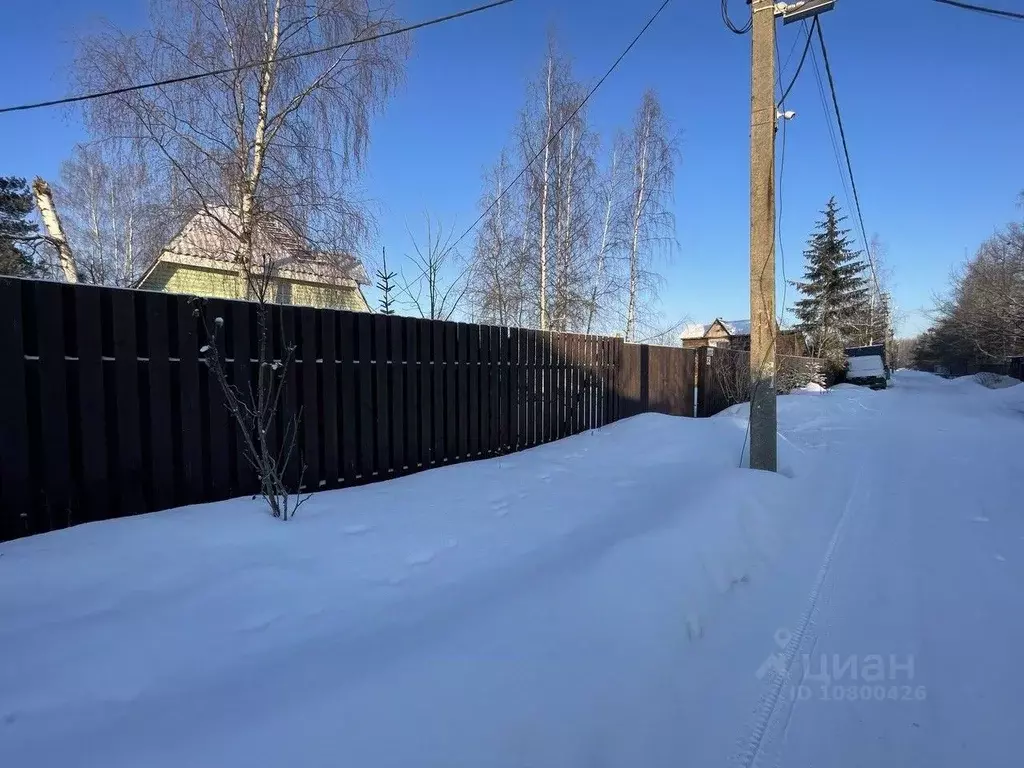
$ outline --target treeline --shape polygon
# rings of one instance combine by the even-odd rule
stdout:
[[[403,76],[409,45],[405,37],[388,38],[342,51],[291,58],[293,53],[396,28],[400,22],[389,9],[364,0],[328,0],[311,10],[301,4],[247,0],[186,0],[152,5],[149,29],[137,32],[108,27],[81,40],[71,76],[79,90],[114,92],[83,105],[82,118],[90,139],[74,148],[53,183],[53,195],[80,282],[134,286],[180,227],[200,211],[214,220],[226,242],[237,244],[235,260],[242,271],[256,273],[274,258],[258,251],[261,231],[284,226],[317,255],[358,253],[372,270],[382,250],[371,243],[376,228],[373,213],[358,194],[374,116],[383,110]],[[669,207],[678,157],[676,136],[653,90],[642,95],[614,137],[600,137],[591,123],[587,98],[590,85],[575,76],[570,59],[551,35],[542,65],[528,84],[524,101],[500,156],[485,173],[478,209],[486,215],[465,243],[428,212],[423,230],[410,235],[411,249],[392,261],[386,310],[447,319],[457,315],[484,322],[559,330],[624,333],[628,339],[650,338],[657,319],[658,262],[675,248],[674,218]],[[25,180],[8,178],[2,206],[9,221],[0,268],[10,274],[59,276],[52,237],[32,222],[33,197]],[[240,61],[265,63],[241,71],[140,90],[127,89],[134,83],[157,80],[169,71],[229,70]]]
[[[934,322],[914,343],[913,366],[927,371],[943,366],[954,374],[967,374],[985,370],[1000,370],[1008,364],[1010,358],[1024,354],[1024,224],[1011,222],[981,244],[976,253],[952,275],[948,295],[937,302]]]
[[[604,144],[590,123],[586,100],[587,86],[573,75],[571,62],[551,37],[543,66],[528,86],[526,100],[507,147],[486,175],[480,206],[486,213],[477,234],[470,260],[466,296],[471,316],[480,321],[555,330],[623,332],[627,341],[649,335],[660,278],[655,267],[657,256],[673,252],[675,221],[669,208],[677,156],[676,138],[654,91],[645,92],[629,127]],[[517,182],[516,175],[521,168],[528,168]]]

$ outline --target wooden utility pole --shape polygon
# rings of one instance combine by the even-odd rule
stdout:
[[[772,471],[777,470],[777,419],[775,377],[776,322],[775,317],[775,204],[774,195],[775,135],[777,116],[774,92],[775,7],[771,0],[752,0],[751,126],[750,217],[750,311],[751,325],[750,368],[752,388],[750,412],[750,468]]]

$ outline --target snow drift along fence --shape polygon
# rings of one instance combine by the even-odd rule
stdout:
[[[203,330],[188,296],[0,277],[0,401],[5,405],[0,427],[0,540],[62,528],[73,524],[252,494],[257,482],[240,449],[218,385],[202,358]],[[281,330],[298,347],[282,408],[282,420],[302,410],[299,444],[306,465],[305,490],[331,489],[385,479],[433,467],[508,453],[562,438],[645,411],[693,416],[694,350],[623,344],[621,339],[278,305],[271,322],[276,354],[281,355]],[[246,390],[256,371],[256,306],[245,302],[210,300],[202,305],[209,318],[224,317],[226,369],[233,383]]]
[[[698,373],[697,416],[703,417],[712,416],[735,404],[749,401],[751,392],[749,352],[725,348],[705,347],[698,349],[697,363]],[[782,355],[776,355],[776,390],[781,394],[813,382],[826,386],[833,383],[825,361],[817,358]]]

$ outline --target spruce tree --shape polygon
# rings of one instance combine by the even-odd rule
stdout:
[[[865,264],[860,258],[860,252],[852,250],[849,230],[840,228],[844,219],[833,196],[829,201],[804,253],[806,261],[803,281],[794,283],[803,297],[795,303],[795,314],[799,321],[798,328],[808,337],[813,355],[839,362],[845,345],[859,342],[860,323],[865,315],[868,298],[868,283],[865,273]]]
[[[26,244],[25,238],[32,238],[38,234],[38,229],[36,224],[27,220],[34,207],[33,198],[25,179],[16,177],[0,177],[0,275],[12,275],[22,277],[31,277],[39,275],[41,271],[40,265]]]

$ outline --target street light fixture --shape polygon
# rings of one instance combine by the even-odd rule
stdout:
[[[789,4],[780,2],[775,5],[775,13],[782,16],[784,25],[810,18],[819,14],[833,9],[836,0],[801,0]]]

